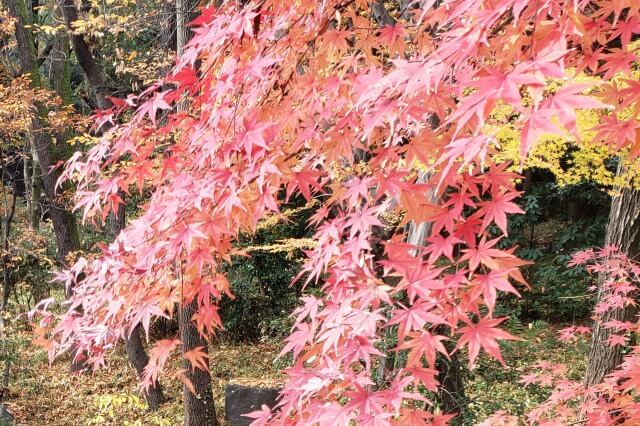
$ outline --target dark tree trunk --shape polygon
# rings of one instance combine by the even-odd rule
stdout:
[[[457,415],[452,424],[462,424],[462,417],[467,408],[464,387],[463,367],[459,361],[457,353],[452,353],[449,360],[439,355],[437,359],[436,366],[438,373],[438,379],[440,383],[439,394],[439,399],[440,407],[444,413]],[[407,243],[417,246],[423,246],[431,231],[431,224],[427,222],[418,224],[410,222],[407,238]],[[429,178],[429,174],[423,171],[418,178],[418,183],[425,183]],[[431,192],[427,195],[430,202],[436,202],[437,200],[435,193]],[[434,127],[436,123],[431,123]],[[441,334],[444,330],[439,330]],[[448,348],[450,352],[452,348]]]
[[[42,218],[42,190],[41,169],[34,149],[32,160],[32,191],[31,195],[32,209],[30,212],[30,216],[31,228],[36,230],[39,229],[40,222]]]
[[[102,71],[97,64],[92,52],[82,35],[73,33],[72,23],[78,20],[78,12],[74,0],[62,0],[61,4],[62,12],[66,25],[69,30],[71,44],[79,64],[82,69],[89,84],[94,93],[97,107],[103,109],[109,108],[112,104],[107,97],[111,93],[106,84],[105,77]]]
[[[176,21],[176,0],[165,0],[162,5],[163,11],[164,12],[161,16],[161,20],[159,23],[160,29],[159,44],[160,49],[166,52],[176,52],[177,48]]]
[[[176,49],[179,56],[183,51],[188,41],[192,37],[192,32],[187,24],[197,16],[197,8],[199,4],[199,0],[176,0]]]
[[[26,142],[24,157],[24,169],[25,191],[25,195],[27,206],[27,212],[29,220],[29,227],[33,230],[38,230],[42,216],[42,210],[41,206],[42,200],[41,194],[42,192],[41,173],[35,148],[31,137]]]
[[[132,332],[130,336],[125,341],[125,348],[130,362],[135,369],[139,377],[143,377],[144,370],[149,361],[149,357],[148,357],[143,344],[141,336],[141,327],[139,324]],[[160,383],[156,382],[144,393],[150,410],[155,411],[159,408],[163,401],[163,392]]]
[[[72,91],[70,78],[69,55],[69,40],[67,35],[63,32],[58,32],[54,37],[51,43],[52,48],[49,54],[50,62],[50,72],[49,85],[57,94],[62,99],[63,103],[67,105],[72,103]],[[61,12],[59,8],[55,8],[56,19],[61,19]]]
[[[112,239],[115,239],[121,231],[125,228],[126,219],[125,204],[120,204],[117,211],[117,215],[112,212],[108,215],[107,220],[106,229]],[[119,191],[118,196],[123,200],[125,200],[125,195],[123,191]]]
[[[2,246],[3,290],[2,303],[0,307],[0,311],[4,313],[8,304],[11,291],[13,287],[9,268],[10,252],[10,239],[9,239],[12,222],[15,212],[16,207],[17,189],[15,178],[12,181],[12,198],[9,206],[7,206],[6,195],[5,189],[3,184],[3,196],[4,214],[2,222],[2,238],[3,242]]]
[[[6,334],[7,331],[5,321],[5,317],[11,292],[13,288],[13,283],[9,268],[9,262],[10,256],[9,252],[10,244],[9,237],[12,221],[15,213],[17,193],[17,186],[15,178],[12,181],[12,197],[10,207],[7,206],[6,193],[4,184],[2,188],[4,211],[2,223],[2,236],[3,242],[2,246],[3,250],[2,258],[3,278],[3,290],[2,301],[0,307],[0,334],[2,338],[2,348],[4,352],[8,350],[6,343],[8,337]],[[10,373],[11,369],[11,356],[5,359],[2,377],[2,387],[7,388],[9,384]],[[3,160],[2,176],[4,174],[4,158]]]
[[[438,380],[441,385],[439,389],[439,400],[442,411],[446,414],[456,414],[456,418],[452,419],[452,424],[462,424],[462,420],[467,407],[464,388],[463,367],[460,362],[457,353],[451,354],[449,361],[440,355],[435,366],[438,372]]]
[[[38,161],[42,169],[42,178],[43,188],[47,199],[46,204],[53,224],[57,247],[58,258],[63,265],[67,265],[67,255],[70,253],[79,249],[80,245],[75,216],[70,211],[66,210],[63,202],[56,192],[56,184],[58,177],[56,170],[51,168],[54,166],[51,156],[52,140],[50,136],[42,132],[38,132],[34,139]],[[34,128],[40,128],[39,118],[35,118],[31,121]],[[74,290],[70,287],[68,293]]]
[[[187,379],[191,382],[195,390],[195,395],[185,383],[183,388],[184,408],[185,413],[184,426],[217,426],[217,422],[211,384],[211,378],[208,371],[192,368],[191,364],[187,359],[183,359],[182,365]],[[201,346],[208,355],[208,343],[199,333],[192,320],[193,315],[197,312],[197,299],[194,299],[191,303],[181,308],[179,315],[179,327],[183,354]],[[208,360],[206,363],[208,368]]]
[[[191,383],[195,390],[195,395],[185,383],[183,390],[185,415],[184,426],[217,426],[217,423],[210,376],[208,369],[209,364],[207,359],[207,371],[192,368],[191,363],[185,358],[183,364],[186,377]],[[179,328],[183,354],[201,346],[208,355],[208,342],[201,336],[192,320],[193,315],[197,312],[198,306],[197,297],[192,302],[180,308],[179,317]],[[182,53],[188,40],[192,34],[187,24],[195,18],[198,0],[176,0],[176,28],[177,50],[178,56]],[[178,109],[184,109],[188,106],[185,101],[178,105]]]
[[[29,228],[36,231],[39,227],[39,223],[41,218],[40,208],[41,198],[40,199],[41,187],[39,177],[40,173],[37,167],[37,157],[34,152],[32,153],[30,141],[27,141],[24,151],[23,158],[23,177],[25,184],[25,195],[26,207],[29,224]]]
[[[65,265],[67,256],[70,252],[78,250],[80,246],[76,223],[74,215],[65,209],[64,203],[59,198],[56,192],[56,183],[58,174],[54,167],[54,163],[51,152],[53,148],[52,137],[42,129],[41,121],[38,115],[34,115],[31,120],[31,126],[33,137],[33,145],[42,173],[42,182],[47,201],[56,239],[58,259]],[[31,73],[32,86],[37,87],[42,87],[36,56],[33,34],[27,30],[26,26],[31,24],[31,17],[27,10],[25,3],[20,0],[8,0],[7,5],[10,12],[17,20],[15,27],[15,32],[19,56],[21,73]],[[44,109],[40,108],[39,114],[45,114]]]
[[[133,329],[129,337],[125,337],[125,349],[130,363],[135,369],[140,380],[143,380],[144,371],[149,361],[149,358],[144,347],[141,336],[141,326],[139,325]],[[122,203],[118,209],[117,215],[112,213],[108,216],[107,223],[107,231],[114,240],[125,227],[125,207]],[[154,411],[158,410],[164,399],[161,384],[157,381],[145,391],[145,396],[150,411]],[[124,193],[120,192],[119,196],[124,200]]]
[[[630,258],[635,258],[640,252],[640,191],[629,189],[623,189],[620,195],[613,198],[606,233],[606,245],[614,245]],[[612,329],[603,328],[603,324],[610,320],[631,321],[637,313],[637,309],[634,305],[624,309],[611,310],[603,314],[602,318],[594,323],[588,363],[585,375],[585,385],[599,384],[605,376],[613,371],[621,363],[623,355],[623,347],[617,345],[613,348],[608,342]],[[598,302],[603,296],[603,290],[601,285],[605,277],[600,276],[598,280],[600,287],[598,291]]]
[[[371,4],[371,8],[373,16],[376,21],[380,27],[391,26],[395,25],[395,19],[391,16],[384,3],[384,0],[373,0]]]

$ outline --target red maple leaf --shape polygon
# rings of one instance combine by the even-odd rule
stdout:
[[[508,292],[519,296],[519,294],[515,288],[511,285],[508,279],[508,271],[500,270],[493,270],[485,274],[480,274],[476,275],[471,283],[472,289],[471,293],[472,297],[476,298],[482,295],[485,303],[491,313],[493,310],[497,295],[497,290]]]
[[[443,255],[453,262],[453,250],[456,244],[463,242],[453,234],[446,237],[440,234],[437,234],[426,239],[429,244],[424,251],[426,253],[430,253],[428,261],[434,263],[439,257]]]
[[[167,110],[171,108],[170,104],[165,100],[166,92],[157,92],[148,100],[141,105],[138,110],[138,114],[141,116],[147,115],[153,124],[157,123],[156,122],[156,116],[158,110]]]
[[[493,222],[502,230],[503,234],[507,235],[507,213],[518,213],[523,214],[524,212],[519,206],[511,201],[517,198],[520,194],[520,192],[505,192],[497,193],[493,192],[491,200],[478,203],[480,207],[476,214],[483,218],[482,229],[486,230],[490,223]]]
[[[428,331],[424,331],[420,332],[414,332],[409,335],[409,339],[398,346],[398,349],[410,349],[407,366],[411,366],[422,365],[421,357],[424,357],[428,365],[433,369],[435,366],[436,355],[438,351],[446,357],[449,356],[448,352],[442,342],[448,339],[446,337],[432,334]]]
[[[496,258],[513,257],[513,255],[505,251],[493,248],[502,237],[500,237],[487,241],[486,240],[486,236],[483,236],[481,240],[477,246],[462,250],[463,256],[459,258],[460,262],[465,261],[469,261],[469,269],[474,272],[481,264],[493,270],[500,268],[499,263],[495,260]]]
[[[473,367],[481,349],[483,349],[490,355],[499,361],[502,365],[506,365],[502,357],[498,343],[498,340],[519,340],[505,331],[495,327],[508,318],[499,318],[495,319],[484,317],[476,324],[471,323],[458,331],[461,335],[456,346],[456,350],[461,348],[467,345],[469,352],[469,364]]]

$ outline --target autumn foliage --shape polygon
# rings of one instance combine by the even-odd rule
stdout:
[[[528,420],[535,424],[567,424],[580,418],[587,424],[633,424],[637,422],[639,413],[634,398],[637,391],[640,348],[635,346],[625,357],[619,368],[601,383],[586,387],[582,381],[571,380],[567,375],[567,369],[565,365],[541,361],[534,365],[531,372],[523,377],[520,382],[526,386],[534,384],[548,387],[553,391],[548,400],[528,414]],[[613,331],[609,338],[608,345],[628,345],[629,334],[637,331],[639,325],[636,318],[630,321],[603,318],[605,313],[617,309],[625,309],[636,304],[640,266],[615,247],[610,246],[595,250],[591,249],[576,253],[569,266],[584,266],[593,276],[603,277],[599,287],[594,285],[592,291],[601,291],[603,296],[594,308],[595,320],[604,327]],[[571,326],[560,331],[560,340],[575,340],[589,335],[591,328],[583,326]],[[516,421],[511,416],[499,414],[493,417],[493,421]]]
[[[95,259],[83,258],[57,277],[75,290],[62,316],[39,310],[39,341],[53,358],[69,350],[98,368],[104,361],[104,353],[140,323],[147,332],[154,318],[174,316],[178,307],[197,299],[198,309],[192,319],[201,333],[210,338],[222,327],[217,304],[231,288],[221,269],[238,252],[234,245],[240,234],[253,232],[262,218],[280,214],[281,205],[297,195],[322,202],[308,225],[315,227],[315,244],[295,284],[321,283],[323,297],[306,296],[294,314],[297,322],[282,352],[294,354],[278,413],[265,410],[253,414],[257,424],[444,424],[450,417],[435,413],[418,389],[437,390],[436,357],[466,350],[471,367],[483,351],[502,362],[499,341],[514,338],[499,326],[504,320],[493,313],[499,293],[519,294],[527,285],[518,268],[526,263],[497,244],[507,232],[507,216],[522,212],[517,205],[516,175],[492,158],[496,148],[492,111],[505,102],[514,109],[510,121],[520,136],[520,154],[523,159],[543,134],[577,139],[576,109],[599,109],[603,120],[595,140],[634,157],[640,152],[637,120],[640,85],[633,75],[637,60],[640,6],[635,0],[456,0],[403,2],[405,9],[392,11],[392,24],[379,29],[367,0],[284,1],[265,0],[244,5],[229,0],[220,9],[206,8],[193,24],[195,34],[169,76],[135,96],[112,100],[114,108],[96,114],[96,128],[115,124],[87,154],[76,153],[61,178],[77,184],[77,205],[86,221],[101,221],[122,202],[120,192],[151,191],[141,214]],[[397,345],[385,350],[407,352],[407,363],[380,383],[373,381],[373,365],[386,355],[378,345],[389,330],[397,336]],[[147,372],[147,383],[153,382],[179,341],[157,341]],[[595,409],[618,407],[619,398],[594,398],[588,410],[601,416],[592,424],[610,424],[621,414]],[[429,237],[418,245],[407,244],[408,224],[431,223]],[[580,71],[601,76],[601,86],[574,81]],[[615,390],[625,395],[636,388],[633,378]],[[201,368],[203,352],[188,354],[194,368]],[[638,359],[631,356],[622,368],[634,375]],[[378,230],[393,226],[391,238],[380,239]],[[381,219],[389,214],[399,219],[391,225]],[[640,418],[630,407],[625,415]],[[561,89],[551,83],[561,79]]]

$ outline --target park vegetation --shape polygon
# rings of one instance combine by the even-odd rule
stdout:
[[[203,2],[192,0],[4,0],[0,1],[0,197],[2,285],[0,312],[0,401],[19,424],[180,424],[198,426],[225,424],[223,387],[231,382],[281,388],[278,403],[246,414],[255,425],[611,425],[640,423],[640,355],[638,309],[640,286],[640,3],[635,0],[235,0]]]

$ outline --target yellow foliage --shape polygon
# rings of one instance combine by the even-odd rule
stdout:
[[[83,133],[73,137],[68,140],[67,143],[72,146],[78,144],[78,145],[89,146],[93,145],[99,142],[100,139],[87,133]]]
[[[89,420],[86,424],[91,425],[104,424],[117,418],[128,417],[134,420],[124,420],[123,426],[140,426],[144,425],[169,426],[172,424],[171,420],[163,417],[157,414],[146,415],[147,406],[137,395],[122,393],[120,394],[108,394],[97,396],[96,403],[99,413]]]
[[[49,25],[43,24],[41,25],[35,24],[31,26],[25,26],[27,27],[31,27],[33,28],[35,32],[39,32],[49,36],[54,35],[61,31],[65,31],[67,27],[63,24],[55,25]]]
[[[540,168],[552,172],[560,185],[576,184],[580,182],[589,181],[612,190],[615,186],[640,188],[640,160],[630,160],[628,149],[620,151],[595,139],[598,132],[593,129],[601,123],[601,114],[595,110],[576,110],[576,120],[578,132],[578,140],[568,132],[564,135],[550,134],[542,134],[523,164],[520,164],[521,133],[516,123],[517,113],[511,105],[497,104],[492,112],[492,119],[487,128],[495,137],[498,150],[496,156],[498,160],[512,162],[512,170],[518,171],[523,169]],[[638,106],[632,105],[619,114],[619,118],[637,118]],[[558,90],[563,84],[559,81],[549,81],[545,90],[552,93]],[[577,77],[578,82],[597,83],[599,78],[582,74]],[[612,162],[615,158],[620,162],[622,173],[617,175]],[[614,79],[612,84],[625,88],[626,83],[620,79]],[[595,94],[604,97],[607,93],[599,89],[596,83]],[[610,101],[604,98],[604,102]]]
[[[6,10],[0,10],[0,37],[9,37],[13,36],[16,21],[14,17]]]
[[[315,199],[310,201],[307,205],[282,211],[280,215],[273,214],[265,217],[259,221],[257,227],[256,231],[265,230],[274,226],[283,221],[289,220],[297,214],[309,209],[318,205],[320,203]]]
[[[314,248],[317,244],[317,241],[311,238],[291,238],[279,240],[274,244],[266,245],[249,246],[243,250],[249,253],[257,251],[261,251],[271,253],[286,253],[291,254],[298,250]]]
[[[89,123],[89,118],[76,113],[72,106],[64,105],[58,96],[48,90],[30,88],[29,75],[16,78],[7,84],[0,83],[0,136],[5,144],[22,144],[22,137],[31,129],[31,120],[38,111],[37,106],[43,106],[48,110],[46,119],[42,123],[42,130],[48,130],[54,132],[60,132],[70,128],[80,131],[86,128]]]

